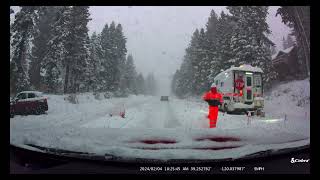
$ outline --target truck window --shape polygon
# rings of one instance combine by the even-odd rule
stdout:
[[[247,79],[246,83],[247,81],[247,86],[252,86],[252,81],[251,83],[252,79],[251,77],[247,77],[246,79]]]
[[[254,85],[257,86],[261,86],[261,77],[258,75],[256,75],[254,79]]]
[[[222,88],[224,84],[224,82],[221,82],[220,85]]]

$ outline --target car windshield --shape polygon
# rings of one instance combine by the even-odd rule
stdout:
[[[168,160],[222,160],[243,158],[261,152],[279,152],[284,149],[296,149],[309,146],[310,140],[310,113],[309,46],[310,18],[308,6],[164,6],[157,7],[145,6],[10,6],[10,95],[24,100],[10,104],[10,144],[37,151],[49,152],[42,148],[58,149],[70,152],[79,152],[103,156],[107,159],[115,157],[132,160],[145,159]],[[290,8],[298,8],[298,15],[286,13],[295,10]],[[299,15],[301,23],[293,21]]]

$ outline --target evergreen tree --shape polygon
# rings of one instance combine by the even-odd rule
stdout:
[[[298,51],[298,56],[301,67],[306,67],[302,69],[301,69],[303,73],[304,77],[306,77],[310,75],[310,6],[281,6],[277,11],[276,17],[279,14],[282,18],[282,22],[287,25],[291,28],[293,28],[293,32],[295,35],[297,41]]]
[[[89,41],[88,30],[87,25],[90,20],[89,7],[87,6],[73,6],[71,10],[71,18],[72,16],[70,27],[71,36],[69,50],[70,55],[68,60],[69,64],[68,65],[71,71],[68,73],[71,73],[70,80],[71,80],[70,85],[70,89],[72,93],[74,93],[85,90],[86,83],[86,77],[89,77],[88,70],[84,70],[87,68],[89,59]]]
[[[178,94],[177,91],[177,87],[178,81],[180,77],[180,73],[179,69],[177,70],[176,71],[173,76],[171,83],[171,92],[176,95]]]
[[[178,97],[184,97],[192,94],[195,93],[195,86],[196,82],[195,78],[194,78],[197,71],[198,66],[197,51],[196,47],[198,46],[199,36],[199,31],[200,30],[196,29],[192,36],[191,41],[187,49],[180,68],[179,73],[180,74],[176,74],[175,91],[175,92]]]
[[[185,57],[183,62],[182,63],[179,73],[177,75],[176,86],[175,84],[176,90],[176,95],[180,97],[188,96],[188,95],[192,94],[193,90],[192,87],[194,87],[194,83],[192,77],[193,76],[192,72],[193,68],[191,67],[192,65],[189,58]]]
[[[105,81],[105,75],[104,74],[106,70],[104,64],[103,65],[104,59],[104,52],[101,45],[101,38],[99,33],[97,36],[96,32],[94,32],[91,37],[90,42],[90,58],[89,65],[87,69],[89,70],[89,77],[86,84],[91,89],[96,92],[101,92],[105,89],[107,89],[103,87],[106,86]]]
[[[221,67],[221,60],[219,54],[219,48],[220,48],[218,39],[221,34],[219,34],[219,21],[218,17],[214,11],[215,10],[212,10],[209,18],[207,23],[206,30],[205,34],[206,34],[205,38],[202,40],[204,52],[206,56],[202,63],[203,68],[202,68],[204,72],[201,74],[203,75],[201,88],[198,93],[202,93],[207,89],[208,89],[213,80],[214,76],[218,73]]]
[[[211,62],[214,60],[210,59],[209,54],[211,54],[214,49],[210,50],[209,46],[209,41],[205,33],[203,28],[200,29],[199,39],[198,43],[196,47],[196,55],[197,63],[195,73],[194,72],[195,86],[194,93],[196,94],[200,94],[208,88],[209,84],[208,80],[208,76],[210,75]],[[213,58],[215,57],[210,57]]]
[[[197,52],[199,48],[199,45],[200,33],[198,29],[196,29],[192,36],[190,46],[187,48],[186,53],[184,67],[181,71],[182,76],[182,80],[180,81],[181,85],[178,87],[183,89],[185,90],[179,91],[183,94],[195,94],[197,90],[196,87],[199,69],[199,53]]]
[[[233,62],[231,61],[233,57],[231,45],[231,40],[233,33],[234,30],[236,26],[236,23],[232,16],[225,14],[222,10],[219,20],[217,30],[217,34],[219,34],[218,38],[217,39],[217,46],[218,54],[219,64],[217,69],[212,76],[211,79],[216,75],[222,70],[225,70],[229,68],[233,65]]]
[[[15,15],[15,20],[12,26],[12,54],[10,64],[10,89],[12,93],[20,92],[21,91],[30,89],[30,84],[28,72],[29,70],[29,64],[31,53],[31,44],[33,36],[34,31],[34,27],[37,16],[37,7],[27,6],[22,6],[20,11]]]
[[[111,43],[109,39],[110,37],[109,33],[109,29],[108,24],[106,24],[103,29],[101,33],[101,45],[103,53],[103,56],[101,64],[101,71],[99,75],[99,78],[101,78],[101,91],[110,91],[110,85],[112,81],[111,77],[112,73],[111,71],[113,67],[112,68],[111,53]]]
[[[146,94],[149,95],[156,95],[157,93],[157,83],[156,81],[153,73],[149,73],[146,78]]]
[[[137,74],[133,60],[133,58],[131,54],[129,54],[125,63],[123,75],[124,79],[124,86],[123,88],[127,89],[128,93],[133,94],[137,94],[137,90],[136,83]]]
[[[115,51],[116,37],[115,28],[115,24],[113,21],[110,25],[106,39],[107,43],[105,44],[107,44],[104,48],[106,53],[106,57],[105,58],[109,61],[109,65],[108,76],[109,78],[108,85],[109,83],[108,90],[114,92],[117,90],[116,83],[116,78],[119,74],[118,72],[119,70],[118,61],[116,60],[117,58]]]
[[[108,68],[107,74],[108,80],[107,78],[108,89],[106,89],[113,92],[120,91],[121,91],[120,85],[121,73],[121,68],[124,67],[127,49],[126,48],[126,39],[123,34],[121,24],[118,24],[117,27],[113,21],[108,28],[107,24],[101,33],[101,37],[102,47],[105,53],[104,58],[106,62],[104,63]]]
[[[71,46],[67,43],[71,41],[71,33],[70,29],[71,19],[71,6],[62,6],[57,9],[55,17],[53,21],[49,24],[50,28],[50,33],[51,37],[47,45],[47,50],[45,55],[43,59],[40,63],[40,71],[41,83],[45,88],[47,92],[63,93],[61,92],[67,93],[69,92],[67,88],[68,88],[67,84],[69,79],[69,72],[71,61],[70,62],[71,56],[69,50]]]
[[[136,83],[137,89],[138,94],[145,94],[146,92],[145,85],[146,87],[145,82],[143,75],[140,73],[139,74],[137,77]]]
[[[50,25],[52,38],[49,40],[47,53],[42,62],[41,67],[42,82],[46,85],[50,92],[55,92],[74,93],[86,90],[86,78],[90,77],[88,69],[89,53],[89,41],[87,24],[89,20],[88,6],[64,6],[59,8],[56,14],[56,19]]]
[[[40,90],[41,79],[40,72],[42,61],[48,52],[48,43],[52,36],[50,28],[50,24],[52,24],[55,19],[55,17],[57,13],[57,7],[51,6],[40,6],[39,9],[38,13],[39,17],[37,20],[35,37],[33,41],[32,56],[32,58],[30,64],[30,72],[29,70],[31,84],[36,88],[34,89]],[[52,68],[54,67],[49,67]]]
[[[214,10],[212,10],[210,14],[210,18],[209,16],[208,21],[206,25],[206,34],[208,38],[211,42],[215,42],[217,39],[219,35],[217,34],[218,24],[218,17]]]
[[[114,70],[114,79],[113,83],[114,83],[115,90],[121,91],[125,90],[120,87],[120,83],[122,75],[122,70],[124,69],[129,70],[127,69],[126,68],[127,64],[126,63],[126,55],[127,51],[126,46],[126,38],[124,37],[122,28],[121,24],[119,24],[116,26],[115,35],[114,53],[115,57],[114,62],[113,64],[115,69]],[[129,87],[129,92],[127,93],[132,93],[132,87]],[[134,67],[133,64],[133,59],[131,59],[132,61],[132,67]],[[135,76],[135,74],[132,74],[132,76]]]
[[[233,50],[233,56],[232,60],[236,66],[243,64],[249,64],[253,66],[257,66],[261,68],[264,72],[264,80],[268,86],[273,78],[274,79],[276,75],[272,68],[271,59],[270,45],[266,35],[271,33],[270,32],[268,25],[266,22],[266,18],[268,11],[268,7],[262,6],[230,6],[232,7],[227,7],[233,16],[236,21],[237,25],[233,33],[231,40],[231,46]]]

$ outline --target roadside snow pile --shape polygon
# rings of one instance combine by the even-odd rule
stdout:
[[[279,115],[284,116],[285,114],[290,115],[307,115],[307,117],[309,117],[310,111],[310,83],[308,79],[304,79],[306,80],[294,81],[284,84],[278,86],[273,89],[270,95],[265,97],[265,110],[271,112],[275,115]]]
[[[294,105],[301,107],[308,107],[309,104],[310,106],[310,83],[308,79],[304,79],[306,80],[295,81],[284,84],[279,85],[279,86],[274,88],[270,96],[266,97],[266,99],[278,104],[283,103],[281,104],[286,104],[290,103],[290,104],[294,103]]]
[[[266,115],[277,118],[284,118],[287,122],[286,128],[282,128],[285,130],[299,133],[310,136],[310,83],[308,78],[304,80],[294,81],[288,83],[282,84],[278,86],[273,89],[270,95],[265,97],[265,109]]]

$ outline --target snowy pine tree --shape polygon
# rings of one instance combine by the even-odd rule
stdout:
[[[206,33],[209,40],[213,42],[216,41],[219,36],[217,33],[218,27],[217,28],[218,24],[218,21],[219,23],[218,17],[214,10],[212,10],[210,14],[210,18],[209,16],[208,21],[206,24]]]
[[[125,90],[120,87],[120,83],[122,75],[122,69],[127,69],[123,67],[126,67],[126,55],[127,51],[126,46],[126,39],[124,36],[121,24],[118,24],[116,27],[115,33],[114,35],[115,39],[115,43],[113,47],[113,52],[115,56],[114,63],[114,82],[115,90],[122,92],[123,95],[124,91]],[[130,90],[130,86],[129,89],[129,93],[131,93]],[[136,74],[132,74],[133,76]]]
[[[180,70],[178,74],[177,75],[175,89],[176,95],[179,97],[184,97],[189,95],[192,94],[193,89],[191,88],[194,86],[192,76],[193,76],[192,71],[192,65],[189,58],[185,57],[180,68]]]
[[[232,34],[236,24],[235,23],[231,16],[226,14],[222,11],[219,20],[217,27],[217,34],[219,35],[217,38],[217,47],[218,52],[219,66],[218,71],[215,72],[211,78],[218,74],[221,70],[225,70],[229,68],[233,63],[229,61],[233,58],[232,54],[231,41]]]
[[[137,89],[136,82],[137,74],[134,63],[133,58],[131,54],[129,54],[125,63],[124,68],[123,75],[122,73],[123,79],[123,88],[127,89],[127,93],[132,94],[137,94]]]
[[[114,92],[119,89],[118,88],[116,82],[117,81],[116,78],[118,77],[119,73],[119,66],[115,50],[116,46],[116,35],[115,31],[116,31],[114,22],[112,22],[108,30],[108,35],[107,37],[108,45],[105,49],[106,55],[107,53],[106,57],[110,63],[109,66],[108,76],[110,77],[108,84],[109,88],[107,89],[113,92]]]
[[[124,37],[121,24],[119,24],[116,26],[114,22],[112,22],[109,28],[107,24],[102,31],[101,35],[101,39],[102,47],[104,51],[104,58],[105,62],[103,63],[107,68],[106,74],[107,74],[106,84],[108,84],[107,86],[107,90],[112,92],[121,91],[120,87],[121,71],[121,67],[123,67],[125,61],[127,49],[126,48],[126,38]],[[117,92],[120,93],[122,92]]]
[[[41,83],[44,87],[43,91],[59,93],[68,93],[67,84],[67,79],[69,75],[65,72],[67,68],[69,68],[70,61],[70,57],[68,60],[67,56],[70,56],[67,43],[71,38],[71,32],[69,31],[71,22],[71,7],[67,6],[62,6],[57,10],[54,21],[51,22],[50,27],[50,31],[51,37],[47,45],[47,52],[40,64],[41,68],[40,69]]]
[[[149,95],[156,95],[157,91],[157,83],[153,73],[149,73],[146,78],[145,82],[146,88],[146,94]]]
[[[179,69],[177,70],[176,71],[173,76],[171,83],[171,92],[176,95],[178,94],[177,91],[177,87],[178,81],[180,77],[180,71]]]
[[[22,6],[20,11],[15,15],[15,20],[12,26],[12,54],[10,64],[10,89],[12,93],[19,92],[25,90],[29,90],[30,86],[29,71],[29,64],[31,56],[31,52],[32,44],[31,44],[34,32],[34,27],[36,22],[37,16],[37,7],[27,6]]]
[[[112,63],[111,58],[111,42],[109,39],[110,37],[109,28],[108,24],[106,24],[103,29],[101,33],[101,45],[103,53],[103,57],[101,63],[101,71],[99,74],[99,78],[101,78],[101,90],[104,91],[110,91],[110,85],[112,81],[111,76]]]
[[[145,94],[146,92],[145,85],[146,87],[145,82],[143,75],[140,73],[139,73],[136,79],[136,83],[137,89],[138,94]]]
[[[57,13],[57,7],[53,6],[40,6],[38,12],[39,18],[37,19],[35,37],[33,41],[34,47],[33,45],[32,52],[32,58],[30,64],[30,72],[29,70],[31,84],[36,88],[34,89],[40,90],[41,81],[41,77],[40,72],[42,61],[48,52],[48,43],[49,41],[52,37],[51,29],[50,25],[55,21]]]
[[[67,61],[71,63],[69,65],[70,71],[70,89],[72,93],[74,93],[85,90],[86,83],[86,78],[89,76],[87,68],[89,59],[89,41],[88,30],[87,25],[90,20],[89,17],[90,16],[89,11],[89,6],[72,6],[71,17],[72,17],[70,27],[71,36],[69,50],[70,55],[70,59]]]
[[[302,74],[301,78],[304,78],[310,76],[310,6],[281,6],[277,11],[276,17],[279,13],[280,14],[282,19],[282,22],[287,25],[291,28],[293,28],[293,33],[295,36],[297,42],[298,52],[298,58],[301,69]]]
[[[91,36],[90,41],[90,59],[88,68],[89,72],[90,72],[89,77],[87,80],[87,86],[95,92],[102,92],[107,88],[104,88],[106,81],[105,82],[105,77],[106,75],[104,74],[107,70],[103,63],[104,61],[104,52],[101,45],[101,35],[99,34],[97,35],[95,31]]]
[[[197,91],[196,86],[199,75],[198,73],[199,71],[199,64],[198,53],[199,45],[200,33],[198,29],[196,29],[192,36],[190,45],[186,50],[184,69],[181,69],[181,72],[182,78],[180,82],[181,83],[179,87],[180,88],[185,89],[180,92],[185,92],[182,94],[195,94]]]
[[[199,93],[202,93],[208,89],[210,85],[213,81],[213,78],[220,72],[221,66],[221,60],[219,54],[219,48],[220,48],[218,39],[221,34],[220,35],[218,31],[219,25],[219,21],[218,17],[214,11],[215,10],[212,10],[206,26],[206,30],[205,35],[206,33],[205,39],[202,41],[206,42],[204,47],[206,55],[206,59],[203,63],[203,69],[205,70],[203,74],[205,77],[203,80],[203,85]]]
[[[231,47],[233,50],[233,55],[232,62],[237,66],[244,64],[249,64],[253,66],[257,66],[261,68],[264,72],[264,80],[266,83],[266,85],[270,84],[271,80],[275,78],[276,75],[272,68],[271,57],[271,53],[269,48],[270,44],[265,34],[271,34],[267,23],[266,22],[266,18],[268,11],[268,7],[264,6],[230,6],[232,7],[227,7],[235,20],[237,24],[232,36],[231,41]]]
[[[194,94],[196,89],[195,88],[196,80],[195,78],[198,67],[199,62],[197,58],[197,49],[199,38],[199,31],[197,28],[194,32],[192,38],[191,36],[191,41],[188,47],[187,48],[181,65],[178,74],[175,74],[176,77],[175,84],[172,86],[175,87],[175,94],[179,97],[185,97],[189,95]]]
[[[216,50],[214,49],[210,49],[208,37],[206,35],[203,28],[202,29],[201,27],[199,36],[198,43],[196,47],[196,67],[197,67],[194,73],[195,86],[194,93],[196,94],[200,94],[204,92],[209,87],[209,83],[208,78],[210,74],[211,69],[211,65],[215,65],[210,63],[213,62],[210,58],[214,58],[213,56],[209,57],[209,54],[214,54],[212,53]]]
[[[89,17],[88,6],[61,6],[56,13],[55,20],[50,24],[52,37],[48,43],[48,52],[41,63],[41,70],[42,82],[49,92],[54,92],[75,93],[81,91],[86,91],[86,78],[90,77],[88,73],[89,49],[89,41],[87,24],[90,20]]]

